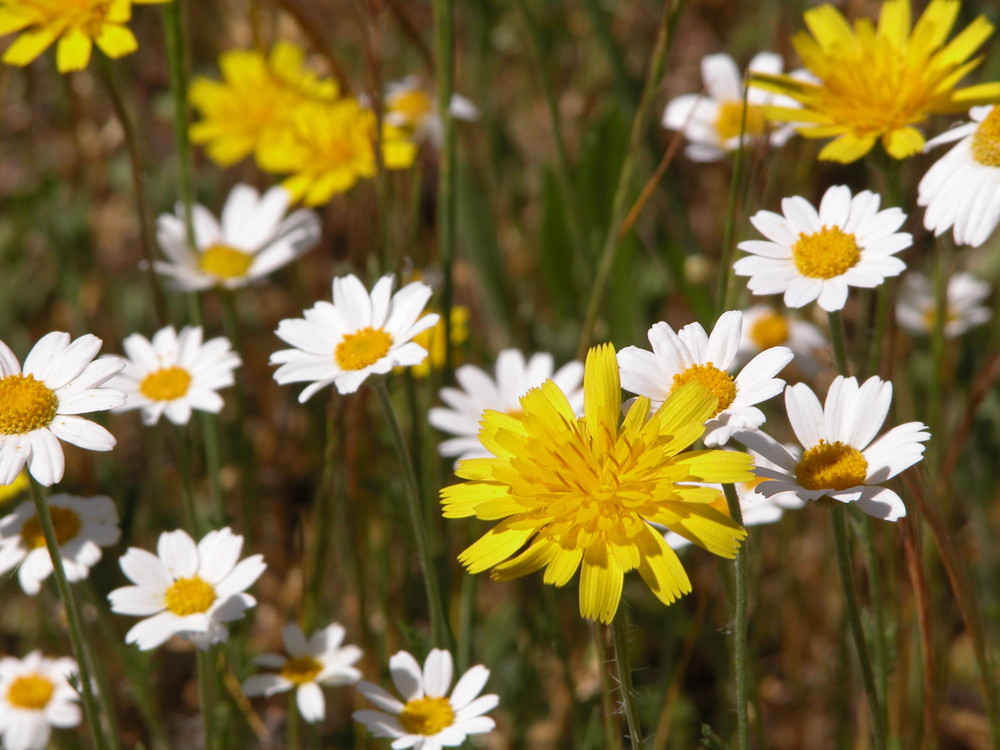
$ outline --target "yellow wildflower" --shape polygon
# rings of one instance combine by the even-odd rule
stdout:
[[[267,57],[258,50],[231,50],[220,56],[221,82],[199,76],[193,80],[190,89],[190,100],[204,118],[190,127],[191,141],[206,145],[209,157],[221,166],[230,166],[282,136],[289,127],[298,106],[307,102],[333,102],[339,94],[337,83],[331,79],[324,79],[303,67],[305,53],[302,48],[287,42],[277,42]]]
[[[409,368],[414,377],[428,377],[432,371],[439,370],[444,367],[447,356],[447,349],[445,343],[445,327],[443,318],[439,318],[438,322],[432,327],[416,335],[412,340],[421,345],[428,353],[428,357],[422,362]],[[459,305],[452,307],[450,318],[451,322],[451,333],[450,337],[453,350],[466,342],[469,335],[468,324],[470,316],[469,308]]]
[[[820,159],[849,163],[866,155],[879,140],[889,155],[899,160],[920,152],[926,139],[917,127],[933,114],[963,112],[973,105],[991,103],[1000,99],[1000,81],[956,89],[958,82],[982,61],[982,56],[969,59],[993,32],[993,26],[982,15],[946,44],[960,9],[960,0],[932,0],[912,29],[910,0],[887,0],[883,5],[876,27],[869,18],[855,21],[853,28],[839,11],[829,4],[808,10],[803,17],[812,35],[800,31],[792,40],[807,70],[818,80],[813,83],[786,75],[753,74],[751,81],[754,86],[791,97],[802,104],[802,108],[764,107],[768,118],[795,123],[801,135],[813,138],[835,138],[821,150]]]
[[[10,485],[0,485],[0,507],[7,504],[11,500],[15,498],[28,488],[29,482],[26,472],[22,470]]]
[[[576,417],[564,393],[550,380],[521,398],[522,414],[485,411],[479,438],[494,457],[462,460],[455,473],[467,481],[441,490],[445,517],[474,517],[501,522],[461,554],[459,559],[472,574],[493,567],[492,578],[505,581],[545,567],[544,583],[565,586],[580,567],[580,613],[584,617],[610,623],[618,609],[625,573],[636,569],[655,595],[666,605],[690,590],[690,582],[678,558],[651,523],[658,523],[718,555],[732,559],[747,531],[711,505],[719,490],[680,482],[742,482],[752,480],[750,456],[740,452],[713,450],[680,452],[702,436],[705,422],[716,410],[716,399],[695,381],[677,390],[650,416],[650,401],[644,397],[637,398],[622,421],[619,370],[614,347],[605,344],[588,352],[584,381],[584,417]]]
[[[20,32],[19,36],[3,55],[3,62],[18,66],[24,66],[32,62],[57,40],[57,68],[61,73],[84,69],[89,63],[94,43],[109,57],[118,58],[135,51],[138,47],[136,38],[126,24],[131,19],[132,4],[168,2],[170,0],[0,0],[0,36]]]

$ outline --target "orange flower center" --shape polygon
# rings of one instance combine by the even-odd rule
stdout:
[[[184,368],[174,366],[150,372],[140,383],[139,388],[140,392],[149,399],[156,401],[170,401],[182,397],[187,394],[192,380],[190,373]]]
[[[82,524],[79,515],[71,509],[53,505],[49,509],[53,524],[57,542],[60,547],[74,538],[79,534]],[[34,549],[47,546],[37,515],[28,519],[23,525],[20,536],[23,546]]]
[[[189,578],[179,578],[168,588],[164,596],[164,604],[167,610],[179,616],[187,616],[193,614],[206,612],[216,600],[217,596],[214,587],[196,575]]]
[[[793,261],[796,268],[804,276],[812,278],[830,279],[841,275],[858,263],[861,254],[854,235],[845,233],[838,227],[828,227],[824,225],[820,231],[812,234],[800,233],[799,238],[792,247]]]
[[[824,489],[843,490],[863,484],[867,474],[868,464],[863,455],[856,449],[839,441],[829,443],[821,439],[817,444],[805,452],[795,468],[795,476],[800,485],[809,490],[819,490]]]
[[[224,244],[213,244],[204,251],[199,260],[199,269],[204,272],[223,280],[246,277],[253,260],[253,255]]]
[[[411,734],[427,736],[434,735],[454,724],[455,716],[451,705],[447,698],[441,697],[424,697],[411,700],[406,703],[400,716],[400,722],[405,731]]]
[[[18,676],[9,687],[6,698],[8,703],[15,708],[40,711],[47,706],[55,691],[55,685],[51,680],[44,676],[36,673]]]
[[[762,136],[767,132],[768,123],[759,106],[747,105],[746,109],[745,122],[743,101],[729,100],[720,104],[715,124],[719,137],[723,142],[740,135],[741,129],[748,136],[757,138]]]
[[[319,661],[309,656],[302,656],[294,658],[288,660],[283,666],[280,673],[282,677],[297,685],[313,681],[322,670],[323,666]]]
[[[1000,167],[1000,107],[994,107],[979,125],[973,136],[971,144],[971,152],[974,159],[981,164],[992,167]]]
[[[734,379],[727,373],[715,367],[712,362],[693,365],[686,370],[675,375],[671,389],[671,394],[684,385],[692,381],[697,381],[717,399],[717,407],[712,417],[716,416],[731,405],[737,394]]]
[[[774,311],[770,311],[756,319],[750,329],[749,334],[751,339],[759,348],[764,349],[784,344],[789,339],[789,324],[787,318]]]
[[[8,435],[28,433],[48,426],[57,415],[58,399],[53,391],[29,374],[16,374],[0,378],[0,434]]]
[[[336,363],[345,371],[359,370],[374,364],[388,353],[393,343],[393,337],[381,328],[366,327],[346,335],[337,346],[335,352]]]

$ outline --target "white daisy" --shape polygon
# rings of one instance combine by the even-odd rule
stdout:
[[[880,195],[865,190],[853,197],[847,186],[833,186],[825,192],[818,211],[805,199],[798,196],[782,199],[783,216],[769,211],[759,211],[750,221],[769,241],[744,241],[737,246],[753,255],[737,260],[733,267],[737,275],[749,277],[748,288],[756,295],[783,293],[786,306],[797,308],[815,300],[827,312],[841,310],[846,302],[849,286],[875,288],[887,277],[899,275],[906,265],[893,255],[913,244],[911,234],[897,232],[907,217],[898,207],[879,211]]]
[[[0,341],[0,484],[12,484],[26,463],[31,475],[41,484],[48,486],[61,480],[64,474],[65,460],[59,439],[89,450],[107,451],[114,447],[116,440],[105,428],[75,415],[114,408],[124,403],[126,396],[122,391],[102,386],[125,366],[123,361],[112,356],[93,361],[101,346],[101,339],[88,334],[71,341],[68,333],[51,332],[38,341],[25,359],[23,373],[17,359],[4,342]]]
[[[438,146],[441,141],[441,121],[438,115],[436,102],[428,92],[422,88],[416,76],[410,75],[401,80],[390,83],[387,87],[384,101],[385,121],[390,126],[399,128],[411,134],[414,141],[428,140]],[[473,121],[479,118],[478,109],[466,98],[458,94],[453,94],[450,103],[450,111],[453,118],[458,120]]]
[[[773,346],[784,345],[790,349],[794,356],[792,364],[802,373],[812,375],[821,368],[815,353],[828,347],[826,338],[817,326],[785,314],[767,305],[758,305],[744,311],[742,332],[737,354],[737,362],[746,362],[758,353]]]
[[[48,746],[52,727],[69,728],[79,725],[81,721],[81,711],[77,702],[78,694],[69,681],[69,677],[78,671],[77,663],[71,658],[48,659],[35,650],[22,659],[7,657],[0,658],[0,745],[6,750],[43,750]]]
[[[742,312],[730,311],[721,315],[709,337],[699,323],[689,324],[675,333],[667,323],[661,322],[651,327],[647,335],[652,348],[651,352],[633,346],[622,349],[618,354],[622,389],[651,399],[655,410],[673,390],[693,380],[702,384],[718,401],[716,415],[706,423],[707,431],[703,439],[706,445],[717,446],[727,443],[734,430],[755,430],[765,421],[764,414],[753,405],[779,395],[785,382],[775,376],[791,361],[793,354],[786,346],[776,346],[764,350],[747,363],[735,378],[730,372],[734,365],[742,328]]]
[[[959,140],[944,156],[934,163],[921,180],[918,189],[918,205],[926,207],[924,225],[937,236],[952,228],[955,242],[960,245],[979,246],[987,240],[1000,222],[1000,106],[980,106],[970,109],[971,122],[952,129],[928,141],[924,147],[925,151],[938,145]]]
[[[102,548],[116,544],[120,537],[118,513],[113,501],[107,496],[84,497],[56,494],[47,499],[67,579],[72,582],[86,579],[90,570],[102,557]],[[33,502],[27,501],[20,504],[13,513],[0,519],[0,575],[17,566],[18,579],[23,590],[31,596],[40,592],[41,584],[53,571],[51,560]]]
[[[240,183],[231,190],[222,212],[221,223],[202,205],[191,206],[196,248],[190,248],[181,206],[174,214],[163,214],[157,218],[157,239],[169,262],[154,262],[154,269],[170,278],[175,288],[185,291],[195,291],[218,287],[233,289],[243,287],[285,265],[316,246],[321,234],[319,218],[312,210],[300,209],[286,216],[291,198],[284,188],[277,186],[260,195],[256,188]]]
[[[361,693],[382,710],[361,710],[353,713],[355,720],[364,723],[375,736],[392,738],[391,747],[396,750],[412,747],[416,750],[434,750],[461,745],[467,736],[487,733],[495,727],[495,720],[483,715],[498,705],[498,696],[492,694],[479,696],[489,676],[489,670],[481,665],[474,666],[461,677],[448,697],[453,675],[452,655],[446,650],[432,649],[422,669],[414,657],[403,650],[391,657],[389,664],[394,685],[402,697],[402,702],[379,686],[366,682],[356,685]]]
[[[345,630],[340,624],[334,624],[315,632],[307,640],[302,629],[290,622],[282,630],[284,646],[289,656],[275,653],[263,654],[255,659],[256,665],[279,670],[278,672],[255,675],[243,683],[243,690],[247,696],[268,696],[295,689],[296,703],[303,718],[308,722],[322,721],[325,716],[325,702],[321,686],[352,685],[360,679],[361,673],[353,666],[362,656],[361,649],[353,645],[342,646]]]
[[[429,411],[429,421],[435,428],[457,436],[441,443],[438,448],[441,456],[458,456],[458,460],[493,456],[479,441],[480,421],[484,411],[493,410],[508,413],[521,413],[520,398],[530,390],[551,379],[566,395],[574,412],[581,415],[583,408],[583,364],[573,361],[554,371],[554,358],[548,353],[535,353],[526,361],[522,353],[514,348],[500,351],[496,359],[495,378],[482,369],[473,365],[464,365],[456,369],[455,378],[462,389],[447,387],[440,390],[441,400],[450,408],[436,407]]]
[[[772,146],[781,147],[795,131],[790,124],[772,125],[765,117],[761,108],[770,105],[793,107],[800,106],[791,99],[750,87],[746,93],[747,112],[744,119],[744,75],[733,58],[723,53],[704,56],[700,62],[705,91],[701,94],[684,94],[670,101],[665,109],[662,124],[667,129],[682,131],[688,142],[685,153],[693,161],[707,162],[719,160],[738,148],[741,127],[748,139],[758,140],[767,137]],[[751,61],[747,69],[752,72],[778,74],[784,71],[782,56],[768,52],[759,52]]]
[[[233,370],[241,364],[241,358],[232,351],[229,340],[221,336],[202,343],[203,331],[201,327],[184,326],[178,334],[171,325],[158,331],[150,340],[139,334],[132,334],[124,340],[123,345],[127,356],[126,367],[111,383],[127,393],[128,402],[114,411],[141,409],[143,424],[155,425],[163,414],[174,424],[185,424],[190,420],[192,409],[214,413],[221,411],[224,402],[216,390],[233,385]]]
[[[299,401],[304,402],[323,387],[334,383],[341,394],[354,393],[369,376],[388,373],[393,367],[415,365],[427,358],[427,351],[410,339],[437,322],[438,314],[421,315],[432,292],[429,286],[421,282],[411,282],[392,295],[393,276],[384,276],[376,283],[370,294],[355,275],[333,279],[332,303],[321,301],[304,312],[304,319],[287,319],[280,322],[276,335],[296,348],[275,352],[271,357],[270,364],[281,364],[274,376],[279,384],[313,381],[300,394]]]
[[[856,378],[839,376],[831,383],[824,407],[809,387],[801,383],[786,388],[785,397],[788,419],[805,452],[791,451],[762,432],[738,433],[737,439],[772,462],[778,468],[758,467],[755,472],[764,480],[757,486],[760,493],[779,502],[796,498],[807,501],[827,497],[845,503],[856,502],[864,513],[893,522],[906,515],[906,508],[897,493],[879,485],[921,460],[924,450],[922,443],[931,437],[923,423],[911,422],[895,427],[873,442],[889,411],[892,395],[892,383],[873,376],[859,386]]]
[[[944,332],[945,338],[955,338],[963,334],[971,328],[982,324],[992,317],[992,309],[982,304],[988,297],[991,291],[990,285],[968,273],[960,272],[949,278],[946,293],[946,306]],[[937,303],[930,283],[925,276],[917,272],[912,272],[903,277],[896,309],[896,317],[902,327],[917,335],[928,335],[934,332],[937,311]]]
[[[798,510],[805,506],[805,502],[795,497],[768,498],[758,491],[759,479],[751,482],[736,483],[735,487],[740,504],[744,526],[751,526],[769,524],[778,521],[786,510]],[[722,485],[714,484],[690,483],[702,486],[715,487],[720,494],[709,505],[729,517],[728,503]],[[664,538],[670,547],[676,550],[689,546],[692,542],[687,538],[673,531],[665,531]],[[761,467],[777,468],[773,463],[753,451],[748,451],[754,459],[755,466]]]
[[[244,538],[234,534],[229,527],[207,533],[198,544],[183,530],[161,533],[156,554],[132,547],[119,559],[122,570],[135,585],[118,588],[108,595],[113,611],[120,614],[146,617],[126,633],[126,643],[136,643],[141,650],[156,648],[175,634],[189,639],[202,651],[228,638],[227,622],[241,619],[246,609],[256,604],[254,597],[243,592],[256,581],[267,567],[258,553],[238,562]]]

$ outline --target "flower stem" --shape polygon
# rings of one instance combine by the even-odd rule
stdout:
[[[286,711],[286,747],[290,750],[301,750],[300,719],[296,702],[297,690],[291,690],[288,696],[288,703]]]
[[[845,600],[849,624],[861,667],[863,682],[868,702],[871,721],[875,750],[887,750],[886,727],[878,696],[877,688],[866,642],[858,603],[855,592],[846,522],[847,507],[839,502],[837,507],[832,508],[833,526],[836,554]]]
[[[746,128],[746,118],[749,107],[746,103],[748,81],[744,81],[743,89],[742,112],[738,145],[736,149],[729,191],[727,211],[724,227],[717,289],[715,314],[717,319],[724,311],[730,309],[727,298],[733,275],[732,261],[733,249],[733,237],[736,221],[738,198],[744,177],[745,163],[744,135]]]
[[[339,444],[337,427],[339,412],[337,408],[338,400],[331,393],[326,412],[326,423],[321,484],[317,493],[315,515],[312,521],[315,527],[315,532],[312,536],[312,564],[309,570],[303,606],[303,626],[309,632],[317,627],[320,610],[320,603],[324,586],[324,574],[327,568],[332,539],[331,529],[335,517],[337,489],[337,460]]]
[[[210,489],[211,509],[209,521],[212,528],[222,527],[226,522],[226,515],[225,504],[221,484],[221,441],[218,421],[218,415],[211,414],[206,412],[199,412],[199,416],[203,435],[206,466]]]
[[[379,379],[373,386],[394,444],[402,468],[409,512],[424,580],[432,634],[435,645],[451,650],[452,638],[441,595],[439,582],[433,560],[429,529],[421,498],[420,487],[406,440],[395,414],[385,381]]]
[[[632,750],[641,750],[643,746],[643,737],[632,685],[630,660],[628,655],[627,638],[627,623],[624,613],[620,610],[612,624],[612,639],[615,658],[615,670],[621,696],[621,709],[625,716]]]
[[[215,710],[215,675],[209,653],[198,648],[196,652],[199,695],[202,712],[205,750],[216,750],[214,718]]]
[[[189,134],[188,82],[184,34],[184,0],[175,0],[163,5],[170,84],[174,110],[174,132],[178,177],[178,190],[186,231],[187,240],[190,247],[196,247],[196,243],[192,217],[192,207],[194,199],[194,192]]]
[[[735,591],[734,614],[732,630],[736,696],[737,732],[739,750],[750,750],[749,704],[750,700],[748,650],[747,646],[748,604],[748,575],[746,555],[746,546],[742,544],[734,560],[735,576]],[[737,492],[733,484],[724,484],[724,490],[730,516],[734,521],[742,525],[743,521],[742,512]]]
[[[850,365],[847,354],[845,329],[841,310],[827,312],[828,316],[831,339],[834,353],[835,363],[840,374],[847,376],[851,374],[850,369]]]
[[[184,509],[185,520],[191,530],[195,535],[200,537],[204,532],[203,526],[195,498],[194,489],[191,440],[190,432],[178,427],[175,432],[181,487],[182,500]]]
[[[437,216],[439,259],[443,276],[441,310],[443,318],[445,349],[446,354],[443,376],[445,382],[450,381],[452,365],[451,346],[451,312],[453,304],[453,269],[455,250],[455,231],[456,197],[455,186],[456,144],[454,121],[451,111],[451,103],[454,87],[454,0],[433,0],[433,13],[435,32],[437,113],[441,124],[441,152],[438,177],[438,212]]]
[[[29,474],[30,485],[38,520],[51,558],[56,585],[66,613],[70,639],[79,670],[79,688],[94,750],[108,750],[109,746],[104,735],[100,709],[102,704],[99,687],[93,677],[92,660],[78,605],[66,576],[54,527],[45,492],[35,478]]]

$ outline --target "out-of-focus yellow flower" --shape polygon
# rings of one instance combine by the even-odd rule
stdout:
[[[221,166],[229,166],[254,153],[285,134],[299,106],[309,102],[333,102],[339,95],[337,83],[331,79],[324,79],[303,67],[305,53],[302,48],[287,42],[277,42],[267,57],[258,50],[232,50],[220,56],[221,82],[199,76],[192,81],[189,97],[204,119],[191,125],[190,134],[193,142],[207,145],[206,151],[211,159]]]
[[[94,43],[109,57],[119,58],[138,49],[136,38],[127,26],[133,4],[166,2],[170,0],[0,0],[0,35],[20,32],[19,36],[4,54],[3,61],[12,65],[25,66],[33,61],[57,40],[57,68],[61,73],[84,69],[89,63]]]
[[[15,498],[23,492],[29,485],[29,481],[26,471],[21,471],[10,485],[0,485],[0,507],[4,506],[11,500]]]
[[[447,348],[445,344],[445,330],[444,319],[440,318],[434,326],[420,333],[412,339],[428,351],[428,357],[422,362],[409,368],[413,375],[417,377],[427,377],[432,371],[439,370],[444,367],[447,356]],[[452,307],[450,317],[451,325],[450,336],[452,349],[456,348],[467,342],[469,335],[468,323],[470,316],[469,309],[460,305]]]
[[[284,137],[262,146],[258,153],[259,165],[268,172],[292,174],[282,183],[294,199],[311,206],[325,204],[336,194],[347,191],[360,179],[374,176],[377,168],[374,147],[376,120],[374,113],[353,98],[344,98],[330,104],[304,104],[299,107]],[[409,167],[415,159],[416,147],[401,130],[386,125],[381,140],[383,163],[389,170]]]
[[[813,138],[835,138],[820,151],[820,159],[849,163],[865,156],[879,139],[888,154],[898,160],[920,152],[926,137],[916,128],[932,114],[963,112],[973,105],[992,103],[1000,99],[1000,81],[956,89],[958,82],[981,62],[982,57],[970,58],[991,34],[994,28],[982,15],[946,44],[960,9],[960,0],[933,0],[911,30],[910,0],[888,0],[882,6],[877,26],[868,19],[858,19],[852,28],[840,12],[828,4],[807,11],[803,17],[812,35],[800,31],[792,40],[806,68],[817,80],[810,82],[784,75],[753,74],[751,81],[755,86],[791,97],[802,104],[802,108],[764,107],[768,118],[795,123],[801,135]]]

